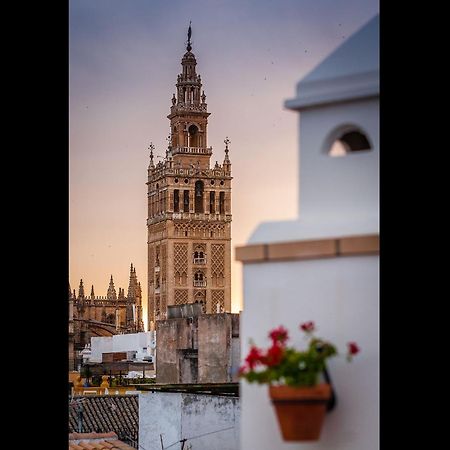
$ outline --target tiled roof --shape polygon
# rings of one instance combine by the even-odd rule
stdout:
[[[69,432],[74,434],[79,428],[79,409],[81,409],[82,415],[82,433],[103,433],[114,432],[120,440],[127,442],[130,440],[138,441],[139,428],[139,420],[138,395],[105,395],[101,396],[93,395],[88,396],[74,396],[69,406]]]
[[[117,434],[113,432],[107,433],[69,433],[69,450],[133,450],[135,449],[119,440]]]

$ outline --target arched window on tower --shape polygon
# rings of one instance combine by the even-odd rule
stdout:
[[[219,210],[220,214],[225,214],[225,192],[221,191],[219,195]]]
[[[202,248],[197,247],[194,253],[193,263],[196,264],[206,264],[206,259],[205,254]]]
[[[197,271],[194,275],[194,279],[193,286],[196,287],[206,287],[206,280],[203,272],[201,271]]]
[[[189,212],[189,192],[188,190],[184,190],[183,207],[183,211],[185,212]]]
[[[195,125],[191,125],[188,129],[188,147],[199,147],[199,138],[198,127]]]
[[[213,214],[215,213],[215,193],[214,191],[210,191],[210,213]]]
[[[177,128],[175,125],[171,134],[171,143],[174,148],[178,147],[178,133]]]
[[[203,194],[204,186],[203,181],[199,180],[195,182],[195,212],[198,213],[202,213],[204,212],[203,201]]]
[[[202,313],[206,313],[206,302],[205,293],[204,291],[200,291],[195,295],[195,299],[194,303],[202,305],[201,306]]]
[[[179,191],[180,190],[176,189],[174,191],[174,212],[179,212]]]

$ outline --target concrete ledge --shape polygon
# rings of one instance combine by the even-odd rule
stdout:
[[[267,244],[255,244],[253,245],[249,245],[235,248],[235,259],[239,261],[260,261],[266,259],[266,253],[265,255]]]
[[[316,240],[294,241],[290,242],[248,245],[235,248],[235,259],[244,263],[291,260],[313,259],[368,254],[379,254],[379,235],[363,235],[338,238],[333,238]]]
[[[301,241],[285,243],[278,243],[268,244],[268,260],[289,259],[295,259],[314,258],[335,256],[336,250],[334,240],[312,240],[310,241]]]
[[[350,237],[339,239],[340,253],[344,255],[372,253],[379,253],[379,235],[374,235],[372,236],[366,236]]]

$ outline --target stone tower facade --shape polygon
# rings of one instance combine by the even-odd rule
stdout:
[[[222,164],[217,163],[211,168],[212,147],[208,147],[207,130],[209,114],[200,76],[196,71],[196,61],[190,41],[191,31],[189,26],[187,48],[181,62],[182,72],[177,76],[176,91],[173,97],[169,116],[170,128],[169,145],[164,159],[155,165],[153,159],[154,145],[150,144],[150,163],[148,169],[148,300],[148,319],[149,329],[154,329],[155,320],[167,319],[167,306],[191,303],[202,303],[204,313],[231,312],[231,164],[228,154],[229,139],[225,139],[225,156]]]

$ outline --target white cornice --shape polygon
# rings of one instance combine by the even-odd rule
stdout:
[[[298,86],[298,94],[296,98],[285,101],[285,107],[297,111],[323,104],[350,101],[368,97],[379,96],[379,71],[375,70],[369,72],[361,73],[333,78],[300,82]]]

